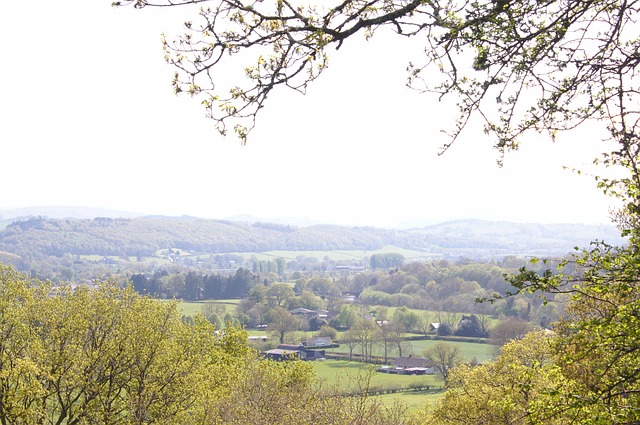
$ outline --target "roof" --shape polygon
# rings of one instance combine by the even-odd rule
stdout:
[[[396,368],[408,369],[409,368],[423,368],[426,362],[426,359],[422,357],[398,357],[393,361],[392,366]]]
[[[279,344],[276,349],[280,349],[292,351],[299,351],[304,350],[304,347],[300,344],[296,345],[290,344]]]
[[[325,345],[331,345],[333,340],[329,337],[312,337],[306,341],[307,345],[315,345],[319,343],[323,343]]]
[[[305,308],[297,308],[290,310],[290,313],[295,315],[296,314],[316,314],[316,312]]]
[[[299,356],[299,351],[295,350],[276,349],[272,349],[272,350],[265,351],[264,353],[271,356],[279,356],[286,357],[288,356],[295,357]]]

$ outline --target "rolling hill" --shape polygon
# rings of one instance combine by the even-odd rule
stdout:
[[[250,223],[189,217],[85,218],[48,218],[40,216],[13,221],[0,231],[0,251],[20,256],[37,254],[59,256],[66,254],[81,255],[151,255],[159,249],[174,248],[201,253],[258,252],[280,250],[295,251],[376,250],[389,245],[417,251],[451,257],[487,258],[508,255],[534,255],[541,256],[562,255],[577,247],[587,247],[590,241],[596,239],[619,245],[623,242],[614,226],[571,224],[541,224],[462,220],[406,230],[328,225],[297,226],[260,222]]]

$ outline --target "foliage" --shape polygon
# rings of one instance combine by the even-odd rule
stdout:
[[[613,247],[600,242],[594,244],[591,250],[585,250],[562,262],[556,270],[548,269],[543,273],[537,274],[523,268],[519,274],[510,279],[518,291],[547,291],[551,293],[568,293],[572,298],[567,307],[568,318],[557,325],[558,338],[556,348],[564,376],[577,382],[576,396],[567,405],[577,411],[587,410],[592,423],[637,423],[640,419],[640,413],[636,408],[640,400],[640,381],[638,373],[640,369],[640,357],[637,352],[638,330],[637,319],[640,315],[640,289],[638,285],[638,273],[640,262],[638,246],[638,229],[633,229],[627,247]]]
[[[370,260],[370,265],[372,269],[388,269],[400,267],[404,264],[404,257],[402,254],[394,253],[385,253],[383,254],[377,254],[371,255]]]
[[[0,353],[2,417],[10,423],[123,423],[149,423],[154,421],[191,424],[191,417],[206,418],[205,405],[220,395],[223,387],[217,384],[229,378],[227,365],[247,362],[251,355],[243,344],[244,334],[230,329],[223,338],[215,336],[213,327],[205,320],[196,320],[193,326],[183,325],[174,303],[161,303],[139,296],[131,289],[120,290],[113,283],[103,282],[94,289],[65,287],[53,288],[43,282],[33,282],[3,266],[0,275],[1,325],[4,336]]]
[[[463,316],[457,328],[454,333],[457,336],[482,337],[488,337],[488,332],[484,330],[480,320],[477,315],[472,315],[467,316]]]
[[[142,295],[149,295],[159,298],[180,298],[190,301],[195,301],[203,299],[225,299],[246,297],[257,284],[257,277],[244,268],[238,268],[233,275],[225,276],[219,274],[203,275],[192,272],[187,273],[185,277],[182,273],[170,273],[156,271],[152,276],[148,277],[144,274],[134,274],[128,279],[135,290]]]
[[[462,361],[462,355],[458,346],[444,342],[438,341],[436,344],[426,350],[424,354],[426,359],[428,359],[432,366],[447,384],[451,370]]]
[[[285,337],[287,333],[297,331],[300,327],[300,320],[282,307],[276,306],[270,310],[267,316],[268,322],[268,330],[273,331],[278,338],[281,344],[285,342]]]
[[[491,338],[493,345],[502,346],[510,341],[517,339],[521,339],[531,331],[532,331],[532,327],[530,323],[515,319],[510,320],[505,320],[498,323],[491,331]]]
[[[0,232],[0,257],[22,270],[36,270],[40,278],[80,282],[98,277],[151,273],[160,268],[170,272],[180,269],[186,273],[190,271],[231,270],[242,266],[257,274],[264,274],[271,283],[282,279],[283,261],[287,272],[320,273],[336,270],[338,266],[364,267],[371,261],[362,251],[380,254],[393,250],[409,258],[429,259],[442,255],[481,257],[497,257],[515,252],[530,255],[563,255],[575,246],[589,246],[588,234],[609,240],[616,236],[615,228],[606,226],[498,224],[476,221],[448,223],[412,230],[393,230],[331,226],[291,227],[286,231],[277,227],[272,229],[225,221],[188,218],[81,219],[49,219],[40,217],[14,223]],[[408,299],[417,288],[409,282],[397,282],[400,287],[391,292],[400,292],[404,287],[402,299]],[[497,290],[505,289],[502,271],[494,271],[492,287]],[[474,266],[470,264],[468,273],[457,276],[469,281],[484,282],[474,277]],[[358,295],[361,291],[355,283],[349,291]],[[492,230],[491,238],[483,233],[483,228]],[[543,245],[533,235],[544,237]],[[509,239],[495,234],[510,234]],[[459,228],[474,230],[460,233]]]
[[[338,48],[359,32],[369,39],[384,27],[406,37],[420,36],[424,40],[426,60],[409,64],[409,85],[423,91],[457,97],[458,117],[449,133],[451,138],[444,151],[455,141],[474,115],[481,119],[500,153],[518,148],[522,135],[531,131],[547,133],[553,140],[559,131],[570,130],[593,120],[608,131],[608,149],[595,163],[616,173],[596,176],[600,189],[619,199],[622,206],[614,215],[624,235],[630,237],[626,246],[616,247],[600,242],[560,264],[558,269],[538,271],[524,268],[512,280],[518,294],[540,291],[571,296],[567,317],[556,327],[557,337],[549,355],[532,346],[533,362],[529,363],[523,340],[506,346],[523,348],[515,358],[506,350],[503,364],[460,372],[463,384],[449,400],[452,412],[479,404],[470,402],[468,382],[485,389],[493,397],[480,405],[480,413],[472,412],[463,423],[639,423],[640,394],[638,349],[640,220],[640,110],[638,12],[639,2],[610,0],[524,1],[439,1],[348,0],[317,6],[303,2],[295,5],[283,0],[258,2],[190,0],[129,0],[114,3],[144,6],[178,6],[190,3],[207,3],[195,21],[186,22],[186,33],[174,42],[164,41],[167,61],[177,67],[173,90],[198,95],[223,135],[230,126],[244,143],[269,94],[280,86],[303,92],[327,67],[329,46]],[[215,74],[228,64],[246,57],[244,80],[224,84]],[[530,317],[529,306],[512,297],[503,307],[506,314]],[[486,383],[499,379],[502,372],[512,393],[495,395]],[[448,284],[450,288],[463,283],[453,277]],[[443,416],[441,424],[457,420]],[[416,289],[410,285],[405,295]]]
[[[10,268],[0,266],[0,373],[0,417],[3,423],[22,424],[71,424],[90,423],[113,424],[270,424],[285,419],[291,423],[314,424],[319,416],[328,424],[364,423],[385,424],[399,423],[397,414],[383,408],[373,399],[362,396],[343,397],[336,391],[320,387],[309,364],[298,362],[274,362],[262,360],[246,345],[247,333],[229,326],[220,334],[202,315],[189,322],[182,321],[175,302],[160,302],[140,296],[131,288],[121,289],[112,282],[99,282],[95,288],[53,287],[46,283],[30,279]]]
[[[623,146],[634,137],[639,112],[631,106],[637,104],[637,53],[640,43],[633,29],[638,10],[636,2],[570,0],[565,2],[547,1],[500,2],[432,1],[349,0],[319,5],[307,2],[296,4],[280,0],[251,3],[232,1],[213,2],[206,0],[126,0],[113,3],[117,5],[133,4],[139,8],[154,6],[179,6],[192,3],[205,3],[199,14],[185,24],[185,34],[172,41],[164,40],[166,62],[175,66],[174,91],[199,97],[223,135],[230,129],[244,142],[255,123],[256,114],[264,107],[268,95],[280,86],[303,92],[327,68],[329,47],[337,49],[358,34],[370,39],[385,27],[404,38],[419,36],[425,43],[425,58],[409,64],[409,85],[418,90],[457,97],[458,117],[450,133],[454,141],[475,113],[485,122],[484,130],[496,137],[496,148],[502,151],[517,148],[520,135],[530,130],[548,131],[553,138],[556,131],[571,129],[588,120],[605,120],[613,138]],[[245,60],[243,77],[229,83],[219,77],[228,68],[236,66]],[[622,161],[628,152],[615,150],[607,160]],[[614,191],[615,181],[603,181]]]
[[[558,416],[549,415],[547,410],[541,407],[548,402],[570,401],[573,388],[570,383],[564,380],[559,366],[554,362],[553,337],[548,332],[533,332],[523,339],[511,342],[504,347],[501,355],[496,360],[480,366],[463,365],[452,370],[447,383],[448,390],[433,410],[422,417],[421,423],[433,425],[458,424],[507,424],[512,425],[538,423],[551,424],[575,423],[576,418],[572,412],[564,412]]]

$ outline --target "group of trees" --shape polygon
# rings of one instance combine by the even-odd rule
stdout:
[[[384,269],[386,270],[394,268],[401,267],[404,263],[404,255],[397,253],[387,253],[383,254],[374,254],[370,256],[370,265],[372,269]]]
[[[294,362],[281,363],[263,360],[248,346],[246,332],[230,327],[219,333],[205,318],[196,317],[194,321],[183,321],[175,302],[163,302],[140,296],[131,287],[122,289],[113,282],[100,282],[93,288],[53,287],[46,283],[29,278],[8,267],[0,266],[0,416],[2,423],[21,424],[69,424],[89,423],[112,424],[271,424],[281,421],[313,425],[321,416],[324,423],[336,424],[355,423],[398,424],[396,414],[381,408],[379,404],[360,396],[341,396],[337,390],[320,387],[309,364]]]
[[[432,332],[431,323],[438,323],[437,334],[443,336],[489,337],[489,321],[496,318],[507,319],[510,324],[533,322],[547,328],[562,313],[562,302],[549,300],[545,303],[535,296],[524,294],[498,301],[493,304],[474,302],[479,298],[493,296],[509,287],[503,275],[526,264],[525,260],[508,257],[500,262],[476,263],[465,260],[454,263],[448,261],[412,262],[399,268],[353,273],[315,275],[309,278],[299,272],[287,273],[282,276],[270,272],[266,275],[238,268],[233,275],[201,274],[193,271],[172,273],[158,271],[150,275],[134,274],[130,279],[133,288],[140,293],[162,298],[177,298],[190,301],[237,298],[242,299],[235,313],[207,313],[207,318],[220,326],[230,319],[252,329],[264,324],[277,333],[279,341],[299,330],[318,331],[322,326],[329,325],[334,329],[349,330],[359,321],[365,320],[388,324],[383,330],[381,338],[376,332],[376,341],[381,340],[398,355],[402,355],[403,344],[388,341],[391,335],[409,332],[428,334]],[[296,308],[329,311],[328,317],[321,319],[316,316],[293,316],[288,312]],[[514,332],[500,330],[504,325],[496,328],[496,340],[501,340]],[[353,304],[345,300],[345,295],[361,293],[358,302]],[[407,307],[423,308],[424,314]],[[293,282],[282,282],[288,278],[298,278]],[[272,264],[286,263],[273,260]]]
[[[484,315],[512,317],[527,321],[533,321],[545,327],[562,315],[562,306],[566,297],[562,295],[549,296],[546,303],[535,295],[523,293],[506,299],[500,299],[491,304],[479,304],[475,301],[484,298],[492,298],[494,294],[505,294],[511,287],[503,275],[516,272],[519,268],[526,265],[528,261],[506,256],[501,262],[474,262],[463,260],[454,263],[447,261],[411,262],[392,272],[369,271],[353,277],[349,280],[347,288],[355,293],[359,293],[361,302],[369,305],[402,306],[425,310],[474,313],[479,316]],[[535,269],[540,270],[542,265],[537,265]]]
[[[129,279],[135,290],[141,294],[167,299],[176,298],[192,301],[207,299],[219,299],[242,298],[247,296],[251,288],[258,284],[258,277],[244,268],[238,268],[233,275],[227,276],[219,274],[205,275],[194,272],[169,274],[165,271],[157,271],[150,276],[143,274],[133,274]]]

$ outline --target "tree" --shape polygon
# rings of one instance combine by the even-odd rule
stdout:
[[[445,322],[441,322],[438,327],[436,331],[437,335],[440,336],[448,336],[453,334],[454,330],[454,329],[449,323]]]
[[[420,317],[414,312],[403,306],[395,310],[393,316],[393,322],[400,323],[406,332],[410,331],[414,329],[418,325],[420,321]]]
[[[185,278],[183,295],[184,299],[189,300],[199,300],[202,298],[204,291],[204,281],[203,276],[192,271],[187,274]]]
[[[353,352],[355,348],[359,345],[358,337],[355,329],[349,329],[343,333],[339,343],[347,345],[349,352],[349,359],[351,360],[353,356]]]
[[[208,321],[216,326],[218,329],[222,323],[221,317],[225,315],[226,311],[225,306],[222,304],[208,302],[201,305],[201,313]]]
[[[483,328],[481,323],[477,316],[475,315],[464,316],[464,314],[458,326],[459,327],[455,330],[454,334],[459,336],[480,337],[486,337],[489,335],[487,333],[483,332]]]
[[[568,402],[575,390],[570,382],[564,380],[559,366],[554,361],[553,335],[547,332],[535,332],[528,335],[523,339],[514,341],[507,344],[498,358],[484,365],[478,366],[463,365],[451,370],[447,384],[447,391],[432,411],[424,414],[426,423],[431,425],[464,424],[483,424],[508,425],[584,423],[576,421],[584,418],[571,412],[563,412],[555,418],[544,409],[540,409],[540,403],[564,401]]]
[[[203,418],[204,407],[222,394],[216,383],[228,378],[229,369],[221,366],[226,360],[228,365],[248,362],[252,353],[243,345],[247,335],[230,328],[222,337],[215,336],[211,325],[200,316],[189,326],[182,321],[176,303],[164,303],[141,297],[130,287],[122,290],[112,282],[99,282],[95,289],[62,287],[54,288],[44,282],[28,279],[11,269],[0,267],[0,326],[3,336],[0,346],[0,414],[4,423],[72,424],[77,423],[194,423],[196,417]],[[201,378],[210,375],[219,377],[206,384]]]
[[[320,327],[320,328],[316,333],[315,331],[315,336],[324,337],[328,337],[332,339],[332,340],[336,340],[338,335],[336,329],[328,325],[324,325]]]
[[[267,293],[266,293],[270,306],[284,306],[289,298],[293,298],[295,295],[293,290],[291,286],[285,283],[277,283],[268,288]]]
[[[268,312],[267,317],[269,323],[268,325],[268,329],[275,332],[277,335],[281,344],[284,343],[285,335],[289,332],[297,331],[300,327],[300,320],[285,309],[281,307],[274,307]]]
[[[446,383],[448,380],[450,372],[454,367],[462,362],[462,358],[460,350],[457,346],[444,342],[438,340],[432,347],[427,349],[424,354],[426,359],[428,359],[434,368]]]
[[[340,309],[339,313],[335,319],[339,326],[348,329],[352,327],[361,316],[360,308],[356,305],[348,304],[343,304]]]
[[[372,320],[358,319],[354,325],[350,328],[351,334],[358,343],[360,345],[362,358],[366,362],[370,362],[372,358],[372,352],[373,348],[382,338],[382,332],[379,326],[375,324]]]
[[[370,257],[370,265],[372,269],[388,269],[400,267],[404,264],[404,255],[397,253],[385,253],[383,254],[375,254]]]
[[[458,96],[459,116],[451,130],[452,141],[458,136],[475,112],[485,122],[485,131],[496,136],[496,146],[501,152],[518,147],[518,138],[529,130],[550,132],[571,129],[588,120],[605,120],[613,139],[623,147],[637,143],[637,110],[631,106],[638,103],[637,54],[640,42],[633,31],[638,10],[635,2],[569,0],[565,2],[511,1],[492,2],[430,1],[346,0],[322,7],[303,3],[295,6],[286,1],[251,2],[194,0],[123,0],[112,2],[117,6],[131,4],[139,8],[155,6],[180,6],[192,3],[208,3],[198,17],[185,23],[185,34],[172,41],[164,40],[167,61],[176,67],[173,91],[201,97],[209,116],[215,120],[222,134],[231,128],[244,142],[269,94],[280,86],[303,92],[327,68],[329,49],[337,49],[358,33],[371,40],[384,27],[405,38],[420,36],[427,46],[424,60],[409,63],[409,84],[418,90]],[[244,80],[226,83],[215,75],[226,75],[222,70],[246,59]],[[615,150],[613,161],[626,159],[629,151]]]
[[[496,325],[495,325],[490,334],[491,339],[493,344],[497,346],[501,346],[514,339],[521,339],[532,330],[531,324],[518,319],[508,319],[502,320]]]
[[[387,360],[387,348],[396,348],[399,357],[403,357],[403,352],[405,352],[411,348],[411,343],[403,339],[404,334],[406,330],[405,326],[401,323],[393,321],[393,322],[386,324],[382,327],[382,339],[385,346],[385,363]]]
[[[624,235],[629,237],[627,246],[615,247],[599,242],[559,266],[537,273],[525,268],[512,280],[517,292],[546,291],[571,294],[570,317],[559,325],[558,355],[564,360],[563,376],[580,381],[575,398],[565,408],[591,415],[582,423],[637,423],[640,388],[638,380],[637,319],[640,315],[638,276],[640,272],[640,157],[640,86],[640,39],[637,35],[638,1],[590,0],[542,1],[427,1],[347,0],[322,7],[304,4],[293,6],[287,1],[242,2],[213,0],[211,8],[202,8],[201,22],[187,21],[186,34],[173,42],[165,41],[168,60],[178,68],[173,90],[204,97],[203,104],[223,134],[231,127],[244,142],[268,96],[276,87],[289,87],[301,92],[326,69],[329,46],[339,47],[360,32],[370,39],[383,27],[407,37],[421,35],[427,44],[425,61],[409,63],[409,85],[421,91],[457,96],[458,113],[444,151],[453,143],[474,115],[484,121],[484,130],[493,136],[499,154],[518,148],[522,136],[530,131],[547,132],[553,140],[558,132],[595,121],[609,133],[607,151],[595,162],[602,167],[615,167],[611,176],[597,176],[598,186],[619,199],[621,207],[614,216]],[[246,81],[225,86],[224,81],[214,80],[215,72],[235,58],[251,58],[245,68]],[[115,5],[153,6],[154,0],[124,0]],[[157,1],[156,5],[203,3],[207,0]]]

